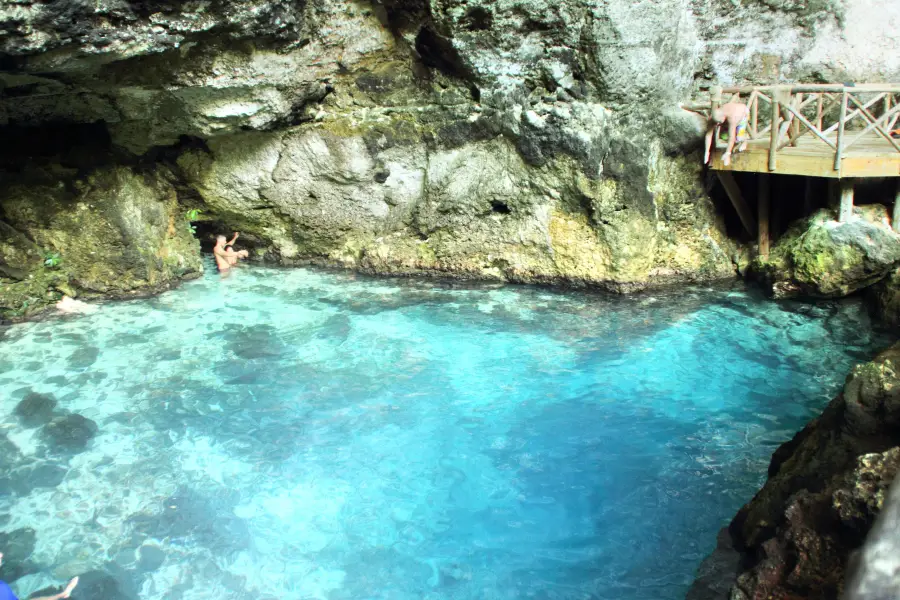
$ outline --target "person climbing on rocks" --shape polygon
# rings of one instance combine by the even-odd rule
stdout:
[[[239,232],[235,232],[233,237],[229,242],[224,235],[218,235],[216,239],[216,244],[213,251],[220,272],[228,271],[232,267],[237,265],[239,259],[244,259],[248,257],[250,253],[246,250],[234,251],[233,246],[239,236]]]
[[[32,600],[57,600],[69,598],[77,585],[79,580],[77,576],[71,580],[63,591],[57,594],[49,596],[43,596],[30,599]],[[0,579],[0,600],[18,600],[16,595],[12,591],[10,587]],[[3,553],[0,553],[0,566],[2,566]]]
[[[727,124],[728,130],[728,143],[727,148],[722,157],[724,166],[729,166],[735,143],[739,144],[738,151],[743,152],[747,148],[748,130],[749,108],[744,104],[737,102],[729,102],[715,109],[710,116],[705,142],[705,150],[704,165],[709,163],[712,144],[714,138],[723,124]]]

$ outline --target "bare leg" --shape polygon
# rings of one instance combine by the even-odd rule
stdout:
[[[31,599],[32,600],[55,600],[68,599],[75,588],[79,582],[79,578],[75,576],[68,584],[64,591],[58,594],[51,596],[44,596]]]
[[[60,600],[69,598],[80,580],[76,577],[71,580],[63,591],[63,592],[50,596],[44,596],[31,599],[34,600]],[[3,554],[0,552],[0,565],[2,565]]]

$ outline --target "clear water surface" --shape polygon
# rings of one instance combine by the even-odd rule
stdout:
[[[29,543],[18,573],[14,588],[22,596],[81,572],[109,599],[561,599],[662,600],[682,598],[700,561],[712,548],[717,531],[760,486],[772,451],[806,423],[837,392],[848,369],[886,344],[858,304],[778,305],[741,290],[704,289],[624,298],[523,287],[470,287],[359,278],[347,273],[246,268],[223,280],[213,272],[155,299],[105,304],[96,314],[12,326],[0,332],[0,533]],[[17,403],[41,395],[27,416],[16,415]]]

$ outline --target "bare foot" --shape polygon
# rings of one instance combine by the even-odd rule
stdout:
[[[70,581],[64,591],[60,594],[60,598],[69,598],[72,592],[79,583],[79,578],[76,576]]]

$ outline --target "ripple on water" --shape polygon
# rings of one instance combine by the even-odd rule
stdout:
[[[3,573],[23,596],[80,573],[84,591],[115,599],[234,598],[422,599],[599,598],[667,600],[682,597],[697,565],[714,543],[716,532],[762,482],[771,451],[824,406],[853,362],[867,357],[886,342],[857,303],[776,304],[739,289],[700,289],[623,298],[522,287],[446,285],[419,281],[371,280],[342,273],[248,268],[223,281],[213,273],[153,299],[105,305],[93,315],[17,325],[0,334],[0,546],[7,554]]]

